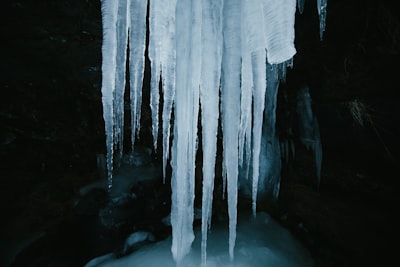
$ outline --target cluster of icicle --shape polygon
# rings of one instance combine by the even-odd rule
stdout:
[[[111,190],[113,171],[113,159],[122,157],[124,125],[124,93],[126,86],[126,65],[128,61],[130,97],[132,148],[139,132],[146,43],[147,19],[149,30],[148,56],[151,63],[151,98],[150,103],[152,112],[154,147],[157,147],[159,122],[158,117],[160,105],[162,101],[162,139],[164,176],[168,161],[172,167],[172,208],[171,212],[172,234],[172,254],[178,264],[190,250],[194,238],[193,227],[195,161],[198,143],[198,118],[201,113],[203,168],[202,233],[202,263],[206,263],[206,249],[207,231],[210,225],[214,182],[218,124],[220,119],[223,135],[223,178],[227,191],[229,222],[229,254],[233,260],[236,235],[238,185],[239,167],[251,161],[252,176],[253,210],[255,214],[262,138],[276,140],[274,129],[277,88],[287,66],[291,64],[292,58],[296,52],[294,45],[294,31],[296,0],[102,0],[103,37],[102,52],[102,97],[106,136],[108,176],[108,185]],[[317,0],[321,35],[324,31],[327,0]],[[299,0],[297,4],[301,12],[304,6],[304,0]],[[263,135],[263,118],[265,126],[267,133]],[[174,135],[170,148],[170,134]],[[171,120],[172,109],[174,114],[173,124]],[[161,95],[159,89],[160,81],[162,85]]]

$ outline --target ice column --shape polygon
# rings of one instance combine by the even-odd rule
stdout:
[[[234,255],[233,250],[234,250],[236,235],[237,211],[238,177],[238,144],[240,109],[240,83],[241,61],[241,0],[224,1],[223,16],[223,36],[222,77],[222,92],[221,96],[222,114],[223,146],[223,164],[226,171],[227,185],[229,224],[229,250],[230,258],[233,259]]]
[[[222,47],[222,14],[223,0],[203,0],[202,15],[201,44],[202,45],[201,64],[200,98],[201,104],[202,145],[203,155],[203,177],[202,200],[202,240],[201,244],[202,264],[206,264],[206,254],[207,232],[211,224],[211,216],[214,184],[215,168],[215,162],[217,147],[217,136],[219,113],[219,92],[221,73]]]
[[[146,43],[146,26],[149,30],[148,56],[151,64],[150,101],[152,121],[153,145],[157,148],[159,125],[160,102],[162,102],[162,153],[164,176],[170,153],[170,142],[171,114],[174,107],[173,136],[170,162],[172,167],[171,185],[172,189],[171,223],[172,227],[172,254],[178,265],[189,251],[194,238],[193,227],[195,164],[198,140],[198,122],[200,105],[201,112],[203,167],[202,232],[202,261],[206,263],[206,250],[207,232],[211,220],[218,123],[221,118],[223,145],[223,186],[227,188],[229,223],[229,256],[233,259],[236,235],[239,166],[251,173],[252,209],[255,215],[258,187],[273,187],[274,195],[279,191],[280,152],[278,139],[275,130],[276,97],[280,78],[284,78],[286,69],[296,52],[294,45],[294,25],[296,6],[302,11],[305,0],[102,0],[103,43],[102,48],[102,99],[106,138],[108,186],[111,190],[114,156],[117,160],[122,157],[124,128],[124,95],[126,84],[126,63],[129,58],[131,122],[132,130],[131,136],[132,150],[140,128],[141,104]],[[315,117],[309,115],[307,93],[298,96],[303,109],[300,113],[303,129],[304,142],[314,149],[318,178],[320,174],[321,153],[318,128]],[[321,36],[325,27],[327,0],[318,0]],[[149,25],[145,24],[148,17]]]
[[[178,0],[176,7],[176,53],[176,84],[175,107],[174,136],[172,154],[172,203],[171,214],[172,236],[172,253],[174,258],[179,265],[184,256],[189,253],[191,245],[194,239],[193,228],[195,161],[197,146],[197,129],[199,106],[199,93],[201,62],[199,63],[201,56],[201,2],[196,0]]]
[[[150,29],[149,52],[149,58],[151,62],[151,98],[150,103],[152,114],[152,128],[154,149],[156,149],[158,136],[159,124],[160,80],[162,85],[163,105],[162,117],[163,155],[163,173],[165,179],[165,172],[169,154],[170,124],[171,115],[175,92],[176,52],[175,27],[175,16],[176,0],[154,0],[150,2],[150,10],[149,25]]]

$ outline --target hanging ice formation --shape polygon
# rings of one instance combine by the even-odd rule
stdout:
[[[313,151],[316,170],[316,175],[318,184],[319,186],[320,181],[322,158],[322,144],[321,146],[319,127],[317,119],[312,109],[312,102],[308,87],[303,87],[298,91],[297,98],[297,112],[299,124],[299,135],[301,143],[308,149]]]
[[[140,113],[144,67],[144,54],[146,46],[146,17],[148,17],[149,31],[148,55],[151,63],[151,96],[150,105],[152,110],[154,147],[157,147],[159,122],[158,117],[160,98],[162,99],[162,139],[164,175],[169,160],[172,167],[172,202],[171,219],[173,239],[172,244],[172,254],[178,264],[190,250],[194,238],[193,225],[195,162],[198,140],[198,118],[201,107],[203,167],[202,232],[202,262],[206,263],[206,249],[207,231],[210,225],[217,147],[217,136],[218,122],[221,116],[223,143],[223,176],[226,180],[229,221],[229,255],[233,259],[236,233],[238,182],[239,165],[252,170],[253,210],[255,214],[258,185],[271,186],[276,195],[279,190],[279,142],[274,130],[275,120],[276,96],[279,82],[296,52],[294,45],[294,31],[296,0],[102,0],[103,33],[102,90],[103,112],[106,136],[108,180],[109,190],[112,185],[113,167],[122,155],[123,150],[125,70],[127,60],[129,64],[132,150],[140,128]],[[326,13],[326,0],[317,0],[320,18],[321,36],[324,30]],[[172,108],[174,112],[172,149],[170,149],[170,131]],[[298,7],[302,10],[305,0],[298,0]],[[159,89],[160,80],[162,85],[161,96]]]

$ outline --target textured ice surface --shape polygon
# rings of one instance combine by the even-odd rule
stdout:
[[[253,219],[251,215],[238,221],[236,245],[235,248],[235,259],[231,262],[227,248],[227,244],[226,240],[229,234],[224,225],[219,225],[208,234],[208,250],[206,263],[208,267],[251,267],[258,266],[281,267],[304,267],[313,266],[313,261],[308,251],[301,246],[291,235],[288,231],[277,223],[267,213],[258,213],[256,219]],[[102,258],[103,262],[95,266],[109,267],[136,266],[157,267],[161,266],[166,267],[177,267],[170,252],[171,238],[168,239],[154,244],[145,246],[130,255],[119,259],[111,258],[107,255]],[[181,266],[190,267],[197,267],[201,266],[201,235],[200,231],[195,231],[196,237],[190,252],[181,262]],[[88,267],[93,265],[85,265]]]

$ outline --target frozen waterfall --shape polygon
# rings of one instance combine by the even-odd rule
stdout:
[[[201,149],[203,154],[202,219],[202,263],[206,262],[207,232],[211,224],[211,210],[213,198],[218,126],[222,129],[223,178],[227,193],[229,221],[229,256],[233,260],[236,236],[239,168],[251,169],[253,204],[253,214],[256,214],[257,193],[260,185],[271,186],[276,195],[279,190],[279,180],[276,175],[280,168],[279,142],[274,130],[275,122],[276,96],[280,78],[278,70],[286,69],[296,52],[294,45],[294,30],[296,6],[302,11],[305,0],[181,0],[102,0],[103,37],[102,52],[102,96],[106,138],[108,179],[108,188],[112,187],[113,169],[119,162],[123,152],[124,116],[124,94],[126,85],[126,63],[129,62],[132,150],[140,129],[140,116],[146,43],[147,19],[149,32],[148,55],[151,64],[150,103],[153,124],[152,128],[154,148],[158,146],[159,116],[161,105],[162,153],[164,176],[167,163],[171,164],[172,170],[171,184],[172,192],[171,224],[172,228],[172,254],[178,265],[189,252],[194,238],[193,226],[195,171],[196,150]],[[317,0],[321,38],[325,25],[327,0]],[[201,136],[197,123],[201,123]],[[198,147],[200,135],[202,147]]]

